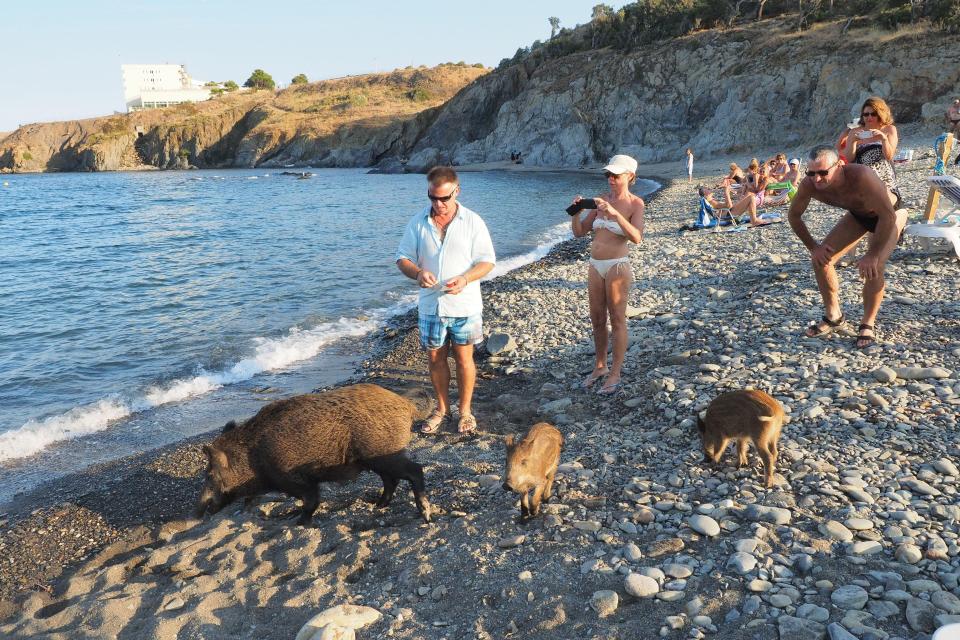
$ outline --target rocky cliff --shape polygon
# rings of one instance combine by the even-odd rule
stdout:
[[[409,167],[421,169],[439,162],[462,164],[507,160],[511,151],[522,151],[525,163],[550,166],[575,166],[604,160],[615,152],[629,153],[642,161],[681,159],[686,146],[694,147],[698,156],[775,147],[790,149],[820,141],[833,142],[867,95],[881,95],[890,102],[898,123],[941,126],[943,114],[960,81],[960,37],[919,31],[889,32],[868,28],[843,30],[844,22],[821,24],[806,32],[793,31],[794,20],[772,19],[724,31],[706,31],[625,53],[606,49],[581,52],[549,60],[532,54],[523,62],[481,77],[447,103],[409,151]]]
[[[448,64],[428,69],[424,67],[296,85],[282,91],[243,92],[204,102],[87,120],[26,125],[0,139],[0,171],[96,171],[141,168],[238,167],[299,165],[322,166],[366,166],[379,162],[384,156],[402,154],[435,117],[437,108],[465,86],[488,71],[482,67]]]
[[[424,170],[437,163],[467,164],[507,160],[512,151],[521,151],[527,165],[574,166],[599,162],[616,152],[626,152],[645,162],[682,158],[684,147],[693,146],[698,157],[779,147],[791,150],[817,142],[833,142],[867,95],[881,95],[890,102],[899,125],[937,127],[960,79],[960,37],[916,28],[894,32],[850,26],[844,21],[820,24],[798,34],[793,17],[760,21],[720,31],[704,31],[629,51],[597,49],[551,58],[534,51],[520,62],[488,74],[483,68],[447,65],[314,83],[278,92],[257,92],[161,110],[75,122],[29,125],[0,140],[0,171],[105,170],[135,167],[377,166],[384,170]]]

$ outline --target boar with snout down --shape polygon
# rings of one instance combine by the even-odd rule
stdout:
[[[197,507],[197,518],[207,512],[214,513],[238,497],[250,497],[274,490],[299,498],[303,503],[299,524],[308,525],[319,504],[318,483],[325,481],[345,482],[354,479],[363,469],[377,473],[383,481],[383,491],[375,506],[382,508],[388,505],[400,480],[407,480],[412,486],[417,506],[424,520],[430,522],[430,505],[426,496],[422,466],[406,457],[404,450],[410,440],[412,423],[425,416],[431,402],[426,395],[411,400],[373,384],[357,384],[319,393],[301,395],[270,403],[243,424],[228,423],[221,435],[203,449],[208,461],[205,481]]]
[[[698,416],[697,421],[705,455],[704,462],[718,463],[730,440],[737,440],[740,468],[748,464],[748,444],[752,441],[763,462],[765,471],[765,487],[773,487],[776,458],[778,454],[778,443],[785,414],[779,402],[765,392],[754,390],[724,392],[711,402],[703,419]]]
[[[529,518],[538,515],[541,501],[551,499],[552,487],[558,466],[563,440],[561,433],[553,426],[547,423],[542,422],[534,425],[522,440],[516,443],[513,434],[508,435],[505,440],[507,450],[504,489],[520,494],[521,518]]]

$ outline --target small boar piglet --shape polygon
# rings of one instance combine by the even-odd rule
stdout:
[[[513,434],[507,436],[505,440],[507,450],[504,489],[520,494],[521,517],[525,518],[538,515],[541,500],[548,501],[552,494],[552,487],[558,466],[563,440],[561,433],[553,426],[543,421],[532,426],[523,439],[516,443]]]
[[[308,525],[319,504],[318,483],[328,481],[347,482],[364,470],[376,472],[383,480],[383,490],[376,504],[380,508],[388,506],[400,480],[407,480],[412,486],[417,506],[424,520],[430,522],[430,506],[426,493],[422,466],[406,457],[405,448],[410,441],[412,422],[424,411],[408,400],[388,390],[372,384],[357,384],[315,394],[305,394],[274,402],[264,407],[252,418],[241,424],[229,423],[212,443],[203,447],[208,462],[205,480],[196,510],[197,517],[218,511],[236,498],[254,496],[271,491],[279,491],[300,499],[303,503],[299,524]]]
[[[778,443],[785,414],[779,402],[765,392],[756,390],[743,390],[723,393],[712,401],[702,419],[698,416],[697,421],[704,452],[704,462],[718,463],[731,440],[737,440],[740,467],[748,465],[748,445],[752,441],[763,462],[765,473],[765,487],[773,487],[775,466],[778,453]]]

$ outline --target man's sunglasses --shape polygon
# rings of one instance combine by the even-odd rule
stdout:
[[[430,200],[436,202],[448,202],[452,198],[453,198],[456,193],[456,188],[451,193],[445,196],[436,196],[429,193],[427,195]]]
[[[806,171],[806,176],[809,177],[819,176],[822,177],[826,177],[829,173],[836,165],[838,163],[834,163],[833,165],[824,170],[810,170]]]

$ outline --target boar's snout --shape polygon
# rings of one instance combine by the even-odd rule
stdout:
[[[195,517],[199,519],[203,517],[206,513],[214,514],[221,510],[224,505],[223,495],[205,484],[201,493],[195,512]]]
[[[512,489],[508,482],[504,482],[502,485],[503,490],[508,491],[512,491]]]

